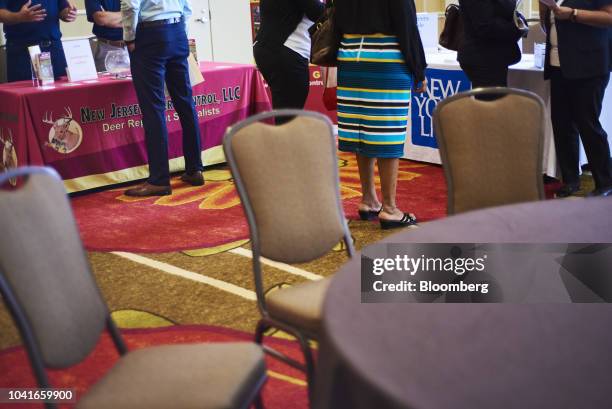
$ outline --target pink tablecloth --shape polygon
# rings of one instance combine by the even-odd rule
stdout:
[[[148,173],[142,121],[135,92],[131,80],[117,80],[102,76],[99,80],[73,84],[63,81],[58,82],[51,87],[32,87],[29,81],[0,85],[0,171],[6,168],[27,165],[46,165],[55,168],[62,177],[69,193],[146,177]],[[194,97],[200,122],[204,163],[209,165],[224,161],[220,145],[227,127],[253,114],[267,110],[271,107],[262,78],[254,66],[202,62],[200,66],[206,81],[194,88]],[[171,171],[183,169],[180,121],[169,101],[167,112]]]

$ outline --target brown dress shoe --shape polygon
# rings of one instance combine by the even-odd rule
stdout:
[[[134,188],[129,189],[124,192],[125,196],[138,197],[157,196],[161,196],[170,195],[172,191],[170,186],[159,186],[150,184],[146,182],[145,183]]]
[[[204,179],[201,171],[195,171],[197,172],[189,173],[184,173],[180,178],[182,181],[193,186],[201,186],[205,184]]]

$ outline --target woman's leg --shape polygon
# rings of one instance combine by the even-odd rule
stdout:
[[[395,158],[377,158],[379,173],[381,181],[381,186],[383,201],[383,209],[379,216],[380,219],[389,220],[400,220],[404,217],[404,213],[396,207],[396,195],[399,159]]]
[[[359,172],[362,191],[362,199],[358,209],[364,211],[376,210],[376,211],[380,209],[381,204],[378,199],[376,191],[374,173],[375,159],[357,153],[356,156]]]

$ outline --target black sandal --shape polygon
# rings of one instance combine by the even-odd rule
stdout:
[[[381,205],[380,209],[378,211],[374,210],[359,210],[358,212],[361,220],[367,221],[372,220],[378,217],[378,216],[381,212],[383,210],[383,206]]]
[[[385,230],[389,229],[407,227],[417,225],[417,220],[414,214],[404,213],[404,217],[400,220],[389,220],[379,219],[380,224],[382,229]]]

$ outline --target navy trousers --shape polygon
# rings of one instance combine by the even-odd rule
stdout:
[[[6,47],[7,65],[7,82],[27,80],[32,80],[31,62],[28,50],[27,45],[16,44],[8,42]],[[61,41],[45,41],[40,44],[41,52],[50,52],[54,74],[56,78],[66,75],[66,61]]]
[[[274,110],[281,109],[303,109],[309,93],[309,61],[296,52],[285,46],[276,48],[267,46],[258,43],[253,48],[254,56],[257,66],[271,89],[272,95],[272,102]],[[291,117],[276,118],[276,124],[279,125],[291,121]]]
[[[203,170],[201,155],[200,133],[198,119],[193,100],[187,59],[189,51],[185,23],[179,23],[149,27],[138,27],[135,42],[135,50],[130,55],[132,76],[142,114],[149,165],[149,184],[165,186],[170,184],[168,152],[168,133],[166,125],[166,100],[164,90],[165,83],[181,123],[183,134],[182,138],[186,169],[190,173]]]
[[[552,68],[551,73],[551,113],[556,151],[564,183],[574,185],[580,185],[579,172],[579,137],[582,141],[597,189],[612,187],[612,176],[610,158],[610,149],[607,138],[607,134],[599,121],[605,91],[610,78],[609,74],[604,76],[584,79],[566,79],[559,68]]]

